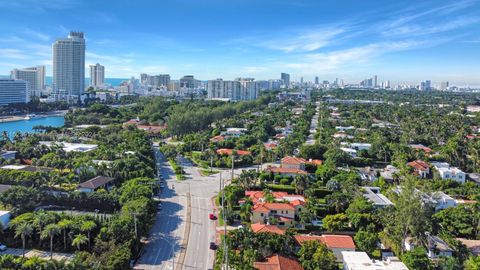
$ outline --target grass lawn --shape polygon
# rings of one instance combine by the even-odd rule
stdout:
[[[185,180],[186,178],[184,174],[185,173],[176,173],[180,170],[179,169],[183,172],[183,168],[180,167],[174,159],[169,159],[168,161],[171,166],[172,166],[173,170],[175,173],[177,180]]]
[[[209,169],[201,169],[200,172],[202,176],[208,176],[221,172],[217,170],[215,170],[210,171]]]

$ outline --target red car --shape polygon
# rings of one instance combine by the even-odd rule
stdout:
[[[209,214],[209,219],[211,220],[215,220],[218,218],[212,213]]]

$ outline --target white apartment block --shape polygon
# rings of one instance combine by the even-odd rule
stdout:
[[[52,46],[53,52],[53,89],[55,94],[59,93],[66,95],[70,98],[77,98],[84,93],[85,87],[85,41],[83,32],[71,32],[67,38],[57,39]]]
[[[258,94],[258,90],[256,82],[252,79],[237,78],[239,79],[232,81],[224,81],[223,79],[209,80],[207,83],[207,97],[210,99],[228,99],[236,101],[243,100],[252,100],[257,98]]]
[[[90,65],[90,86],[93,87],[97,88],[102,87],[104,86],[105,74],[105,67],[103,66],[98,63],[94,65]]]
[[[43,89],[45,89],[45,66],[35,66],[37,67],[32,67],[20,69],[15,69],[11,71],[11,79],[22,80],[27,82],[28,93],[29,97],[40,96]]]
[[[26,103],[29,101],[28,90],[28,84],[25,80],[4,79],[0,79],[0,105],[5,105],[17,103]]]

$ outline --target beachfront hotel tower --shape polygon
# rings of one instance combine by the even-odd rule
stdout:
[[[69,99],[73,98],[77,99],[84,93],[85,87],[85,41],[83,32],[70,32],[67,38],[57,39],[52,47],[53,51],[53,90],[57,96],[63,96]]]

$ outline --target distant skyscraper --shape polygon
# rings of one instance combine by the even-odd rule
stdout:
[[[16,103],[25,103],[29,101],[28,92],[28,82],[23,80],[5,79],[0,79],[0,105],[6,105]]]
[[[315,84],[318,85],[319,85],[319,78],[317,75],[315,78]]]
[[[300,80],[300,83],[303,84],[303,75]]]
[[[45,89],[45,66],[38,66],[34,67],[20,69],[15,69],[11,71],[11,78],[14,79],[27,81],[27,86],[29,94],[28,93],[29,97],[36,96],[40,96],[41,91]]]
[[[104,84],[105,74],[105,70],[104,66],[98,63],[95,65],[90,65],[90,86],[95,87],[102,87]]]
[[[193,75],[184,75],[180,80],[180,87],[182,88],[186,88],[191,89],[196,88],[197,84],[196,80],[195,80]]]
[[[83,32],[71,32],[67,38],[57,39],[53,45],[53,90],[58,95],[61,93],[69,96],[70,97],[77,97],[85,92],[85,41]]]
[[[374,75],[373,82],[374,83],[373,87],[376,87],[374,88],[378,87],[378,79],[377,75]]]
[[[286,73],[281,73],[281,80],[282,80],[284,85],[288,88],[290,85],[290,75]]]
[[[441,84],[440,89],[443,90],[448,90],[449,86],[449,82],[447,81],[445,82],[441,82]]]

